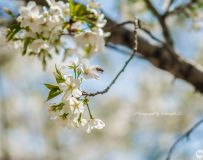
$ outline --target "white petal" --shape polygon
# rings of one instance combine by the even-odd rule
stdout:
[[[74,97],[79,98],[81,95],[82,97],[82,92],[78,89],[74,89],[72,93]]]
[[[66,103],[70,101],[69,100],[71,96],[71,92],[66,91],[63,96],[62,98],[62,102]]]

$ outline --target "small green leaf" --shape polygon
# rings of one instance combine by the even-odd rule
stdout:
[[[74,10],[74,14],[79,17],[84,16],[84,15],[89,13],[89,12],[85,6],[81,4],[77,3],[79,4],[75,5]]]
[[[73,14],[74,10],[74,4],[73,0],[67,0],[69,1],[70,9],[70,17],[72,17],[74,13]]]
[[[56,73],[61,76],[62,76],[61,72],[60,71],[55,64]]]
[[[51,89],[48,96],[47,101],[49,101],[49,100],[54,98],[62,93],[64,91],[62,91],[58,88],[54,88],[56,89]]]
[[[77,72],[77,78],[79,78],[82,72],[83,71],[79,70]]]
[[[81,123],[82,113],[80,113],[78,119],[78,123],[80,124]]]
[[[9,41],[14,38],[14,37],[16,34],[17,33],[23,28],[20,27],[20,23],[16,23],[12,25],[11,25],[7,28],[9,28],[9,30],[6,36],[8,40]]]
[[[76,67],[72,66],[68,66],[69,69],[74,69]]]
[[[55,85],[49,84],[44,84],[48,89],[52,90],[53,89],[57,89],[55,88],[59,89],[59,87]]]
[[[66,104],[63,103],[58,103],[60,104],[56,104],[51,106],[52,111],[62,110],[64,105]]]
[[[87,7],[83,6],[85,5],[79,3],[75,3],[71,0],[69,0],[70,6],[70,18],[72,22],[79,21],[80,21],[85,24],[89,27],[91,28],[95,26],[95,22],[99,19],[98,18],[94,13],[87,9]]]
[[[14,13],[9,9],[7,8],[3,8],[4,12],[12,17],[12,18],[16,19],[16,17]]]
[[[22,55],[25,55],[27,53],[27,49],[30,44],[31,44],[33,40],[32,39],[28,37],[28,39],[27,37],[24,41],[24,45]]]
[[[59,69],[58,69],[56,65],[55,66],[56,71],[55,74],[55,78],[57,82],[57,83],[61,83],[65,82],[65,80],[62,74]]]
[[[46,58],[47,52],[46,51],[42,51],[43,55],[42,53],[42,64],[44,71],[46,69],[46,65],[47,63]]]

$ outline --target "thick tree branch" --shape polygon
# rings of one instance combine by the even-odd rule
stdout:
[[[169,51],[167,47],[163,46],[158,46],[150,44],[147,40],[142,37],[138,37],[138,41],[139,45],[138,52],[141,53],[144,58],[148,60],[155,66],[161,69],[169,72],[175,76],[177,78],[179,78],[188,82],[192,85],[193,85],[196,90],[202,93],[203,93],[203,68],[199,66],[181,58],[173,49]],[[111,35],[108,40],[111,43],[123,45],[130,48],[133,48],[133,39],[131,35],[133,35],[133,32],[129,30],[124,27],[119,27],[121,28],[116,28],[111,31]],[[106,28],[107,32],[109,28],[111,26],[117,25],[115,24],[117,23],[111,20],[111,19],[107,18],[108,22]]]

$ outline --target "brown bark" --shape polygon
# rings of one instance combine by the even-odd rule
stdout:
[[[194,86],[195,89],[200,92],[203,93],[203,68],[186,60],[182,58],[174,51],[170,52],[167,48],[150,44],[147,40],[142,37],[139,37],[138,41],[139,47],[138,46],[138,51],[143,57],[149,61],[155,66],[158,68],[169,72],[177,78],[179,78],[189,83]],[[124,27],[119,27],[112,30],[110,38],[108,40],[109,42],[126,46],[130,48],[133,48],[133,32],[129,30]],[[116,25],[116,23],[110,19],[108,19],[107,27]]]

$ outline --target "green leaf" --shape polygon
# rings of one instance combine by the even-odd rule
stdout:
[[[4,12],[13,18],[16,19],[16,17],[14,13],[9,9],[7,8],[3,8]]]
[[[16,34],[17,33],[23,28],[20,27],[20,23],[16,23],[12,25],[11,25],[7,28],[9,28],[9,30],[6,36],[8,40],[9,41],[14,38],[14,37]]]
[[[62,76],[61,72],[60,71],[55,64],[56,73],[61,76]]]
[[[46,68],[47,61],[46,60],[46,56],[48,52],[45,50],[40,51],[42,52],[42,62],[43,70],[47,69]]]
[[[76,21],[80,21],[87,24],[90,28],[94,27],[95,25],[96,20],[97,22],[98,17],[92,12],[87,9],[87,7],[82,4],[78,3],[75,3],[71,0],[69,0],[70,6],[70,15],[71,21],[75,22]]]
[[[62,110],[64,105],[66,104],[62,103],[58,103],[60,104],[53,105],[51,106],[52,110],[53,111]]]
[[[41,49],[39,53],[38,54],[39,59],[40,58],[42,62],[43,70],[46,70],[47,61],[48,57],[50,59],[52,59],[52,55],[47,51],[49,50]]]
[[[78,4],[75,5],[74,10],[74,14],[79,17],[83,16],[87,14],[89,14],[89,12],[84,5],[78,3]]]
[[[33,40],[32,39],[28,37],[28,38],[25,39],[24,42],[23,50],[22,55],[25,55],[27,53],[27,49],[30,44],[31,44]]]
[[[78,118],[78,122],[80,125],[81,122],[82,114],[81,112]]]
[[[77,72],[77,78],[79,78],[82,73],[81,69],[80,71],[79,69]]]
[[[61,83],[65,82],[65,80],[62,74],[59,69],[58,69],[56,65],[55,66],[56,71],[55,74],[55,78],[57,82],[57,83]]]
[[[55,88],[59,89],[59,87],[55,85],[49,84],[44,84],[48,89],[52,90],[53,89],[57,89]]]
[[[69,69],[74,69],[76,67],[72,66],[68,66]]]
[[[74,14],[74,4],[73,0],[69,0],[70,10],[70,16],[71,18]]]
[[[62,91],[58,88],[53,88],[55,89],[51,89],[48,96],[47,101],[49,101],[49,100],[54,98],[62,93],[64,91]]]

